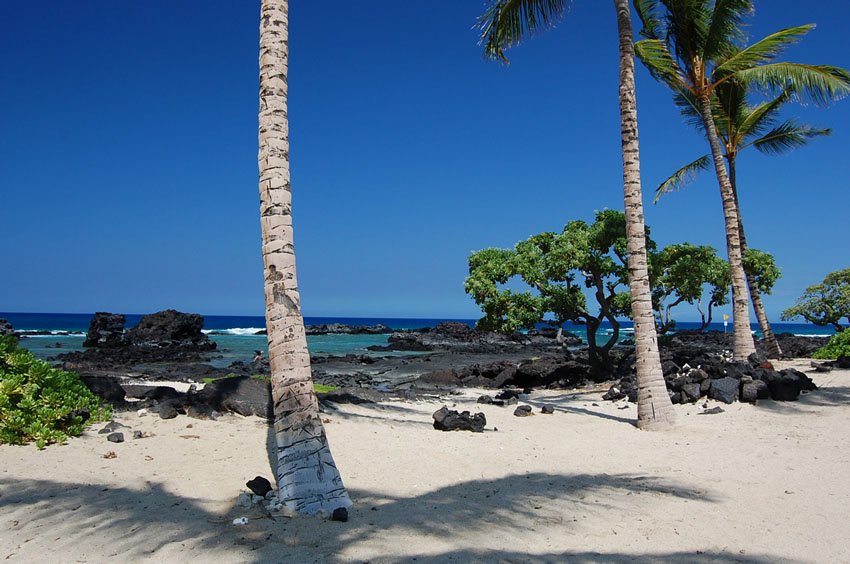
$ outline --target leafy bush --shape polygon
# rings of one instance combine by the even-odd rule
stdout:
[[[15,444],[26,444],[34,440],[38,449],[43,449],[47,444],[64,442],[69,436],[79,436],[89,422],[108,420],[111,416],[111,409],[107,406],[102,406],[100,401],[80,380],[77,374],[53,368],[47,362],[35,359],[31,352],[18,347],[15,339],[11,337],[0,337],[0,443]]]
[[[846,356],[850,357],[850,330],[845,330],[832,336],[825,346],[816,351],[813,355],[814,358],[821,359],[836,359],[842,356]]]

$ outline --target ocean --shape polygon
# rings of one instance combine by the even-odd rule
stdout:
[[[83,350],[82,345],[92,314],[26,313],[0,312],[0,318],[7,319],[16,330],[25,333],[20,343],[38,357],[47,359],[61,353]],[[266,336],[255,334],[266,327],[263,316],[233,316],[205,315],[204,330],[217,344],[217,350],[211,364],[224,368],[235,360],[250,361],[256,349],[267,353]],[[310,352],[314,355],[375,354],[382,355],[411,353],[371,353],[366,347],[373,345],[387,345],[388,334],[376,335],[316,335],[307,337]],[[312,325],[339,323],[358,326],[383,324],[395,330],[431,327],[445,321],[457,321],[474,327],[475,319],[367,318],[331,317],[305,317],[305,324]],[[777,323],[772,325],[775,333],[785,332],[805,336],[828,336],[834,334],[832,327],[820,327],[806,323]],[[585,340],[584,326],[568,324],[564,328]],[[619,339],[630,338],[632,325],[630,321],[623,321]],[[133,327],[141,319],[142,314],[126,314],[126,328]],[[603,339],[612,333],[610,326],[603,324],[598,333],[598,338]],[[697,329],[700,323],[678,322],[677,329]],[[712,324],[710,328],[721,331],[725,328],[722,322]],[[753,325],[753,332],[760,337],[757,325]],[[733,330],[730,322],[727,331]]]

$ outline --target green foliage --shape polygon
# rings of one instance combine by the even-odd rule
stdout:
[[[320,384],[314,384],[314,389],[316,393],[326,393],[335,391],[339,388],[336,386]]]
[[[484,46],[484,53],[486,57],[498,60],[504,63],[509,62],[503,51],[520,43],[524,38],[542,30],[551,28],[562,17],[569,5],[569,0],[491,0],[486,6],[484,14],[478,18],[477,27],[480,32],[479,43]]]
[[[673,328],[675,324],[670,315],[671,309],[683,302],[696,305],[703,318],[703,328],[711,322],[711,311],[715,306],[727,303],[731,280],[728,263],[719,257],[715,249],[709,246],[698,246],[687,243],[669,245],[657,253],[650,255],[653,273],[652,292],[653,305],[660,334]],[[702,309],[703,292],[706,285],[710,288],[708,300],[708,320]]]
[[[773,256],[766,252],[751,248],[748,248],[743,255],[743,265],[746,272],[751,275],[760,294],[771,294],[775,282],[781,277],[781,272],[776,264]]]
[[[517,243],[513,249],[488,248],[469,256],[469,276],[465,282],[465,290],[482,309],[484,315],[478,323],[478,329],[511,332],[524,328],[531,329],[548,315],[552,317],[551,324],[558,327],[567,321],[587,325],[587,338],[592,356],[604,365],[610,365],[608,351],[616,341],[619,324],[616,318],[630,313],[630,297],[623,287],[628,283],[625,215],[621,212],[606,210],[597,213],[593,225],[582,221],[571,221],[561,233],[546,232]],[[606,318],[615,330],[611,339],[598,349],[595,340],[596,329]],[[522,281],[531,290],[517,291],[503,286],[514,280]],[[591,312],[583,289],[588,289],[596,300],[597,312]],[[648,249],[654,249],[654,243],[647,237]]]
[[[68,437],[79,436],[89,422],[108,420],[111,416],[111,409],[107,406],[102,406],[100,401],[80,380],[77,374],[53,368],[47,362],[35,359],[30,351],[17,347],[16,339],[9,337],[0,337],[0,443],[13,444],[24,444],[34,441],[39,449],[43,449],[47,444],[64,442]],[[83,414],[87,411],[91,414],[88,421]]]
[[[637,0],[634,5],[643,24],[641,35],[647,39],[635,43],[635,52],[654,77],[685,99],[713,93],[721,85],[730,81],[739,81],[773,94],[790,88],[795,98],[809,100],[821,105],[850,94],[850,73],[838,67],[773,61],[814,28],[813,24],[779,30],[749,45],[744,45],[743,20],[753,12],[751,0],[729,0],[721,3],[708,0],[684,0],[676,2],[660,2],[656,0]]]
[[[850,357],[850,331],[842,331],[832,336],[825,346],[816,351],[813,355],[814,358],[821,359],[837,359],[843,356]]]
[[[796,305],[782,312],[780,317],[784,320],[789,320],[799,316],[816,325],[821,326],[832,325],[838,333],[846,328],[840,324],[840,319],[845,318],[850,322],[850,268],[829,273],[825,278],[822,283],[808,287],[798,300]]]

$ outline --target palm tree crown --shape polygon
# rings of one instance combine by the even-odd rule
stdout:
[[[727,141],[737,140],[736,132],[715,118],[719,106],[727,102],[727,116],[735,116],[738,111],[745,111],[746,90],[735,86],[735,82],[772,92],[783,92],[776,100],[788,95],[822,104],[850,93],[850,73],[837,67],[773,61],[784,50],[807,34],[815,26],[805,25],[778,31],[748,46],[744,46],[743,20],[753,12],[751,0],[635,0],[636,9],[643,24],[641,35],[646,38],[635,45],[636,52],[654,77],[673,90],[678,105],[691,108],[702,124],[711,148],[711,158],[691,163],[690,170],[713,163],[720,188],[726,229],[727,245],[732,280],[735,344],[734,357],[742,361],[755,350],[749,327],[749,305],[743,261],[744,244],[735,189],[724,161],[734,149]],[[760,114],[769,112],[770,104],[749,115],[750,121],[758,123]],[[689,172],[686,166],[673,178],[680,180]],[[781,146],[777,136],[772,144],[768,141],[764,148]],[[727,143],[726,156],[720,140],[724,132]]]
[[[805,145],[813,138],[830,135],[833,130],[800,123],[793,118],[781,120],[778,114],[783,106],[793,98],[791,89],[787,88],[769,100],[753,105],[748,102],[749,86],[738,80],[730,80],[716,88],[712,111],[713,119],[724,148],[724,157],[731,164],[742,151],[751,147],[767,155],[780,155]],[[682,188],[698,171],[710,169],[711,164],[710,155],[703,155],[679,169],[658,186],[655,195],[655,203],[666,193]],[[702,119],[692,103],[677,95],[677,100],[689,124],[704,132]]]

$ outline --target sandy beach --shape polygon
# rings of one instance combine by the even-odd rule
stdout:
[[[850,485],[845,478],[850,464],[845,435],[850,426],[850,370],[811,375],[821,389],[792,402],[722,405],[723,414],[701,416],[702,404],[676,406],[680,424],[674,432],[646,433],[632,427],[636,411],[633,404],[602,402],[598,391],[534,392],[525,403],[535,407],[533,417],[515,418],[512,407],[478,406],[476,389],[440,400],[337,407],[324,415],[332,449],[355,504],[347,524],[307,517],[265,517],[236,507],[236,497],[255,474],[272,478],[267,451],[268,428],[262,419],[229,415],[217,421],[118,414],[128,440],[119,444],[108,443],[96,426],[68,444],[38,451],[33,447],[0,446],[0,557],[11,562],[197,561],[202,562],[500,562],[837,562],[850,560],[847,532]],[[485,434],[434,431],[430,414],[442,405],[486,413]],[[546,402],[557,406],[554,415],[540,414],[538,407]],[[132,430],[153,433],[152,437],[132,440]],[[799,360],[782,363],[807,370],[809,361]],[[240,515],[251,519],[245,527],[231,524]]]

